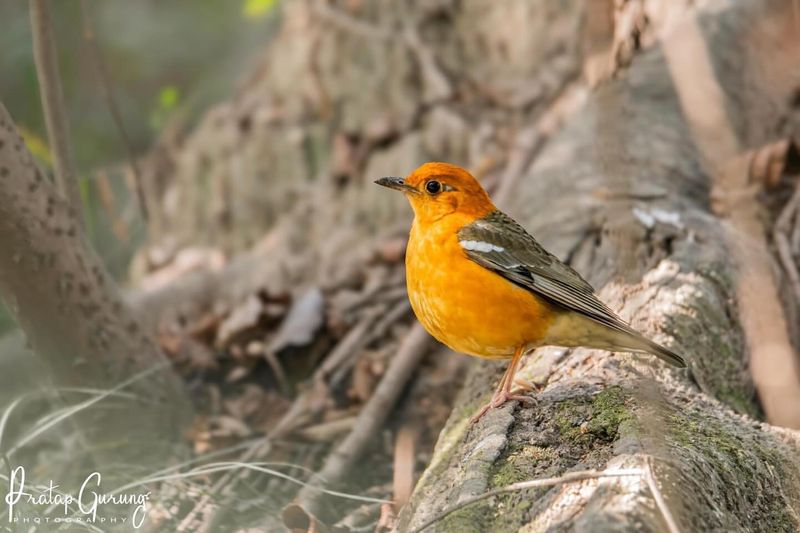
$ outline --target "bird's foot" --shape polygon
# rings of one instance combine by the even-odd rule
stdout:
[[[519,394],[523,390],[516,390],[511,392],[507,391],[501,391],[495,394],[489,402],[484,406],[474,415],[470,419],[470,423],[474,424],[480,420],[490,409],[495,409],[501,407],[511,401],[518,401],[522,403],[531,405],[536,404],[536,400],[530,396]]]
[[[520,388],[512,392],[515,394],[522,392],[534,392],[538,393],[542,391],[542,387],[532,382],[527,380],[517,376],[514,380],[514,384]]]

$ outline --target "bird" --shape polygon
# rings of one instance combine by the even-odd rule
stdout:
[[[608,350],[651,354],[673,366],[683,368],[687,365],[681,356],[643,336],[624,321],[596,296],[594,289],[579,273],[550,253],[517,222],[497,208],[477,179],[463,168],[449,163],[428,162],[404,177],[382,177],[374,183],[405,193],[414,213],[405,254],[407,294],[417,319],[432,336],[456,352],[488,359],[510,359],[509,364],[491,399],[471,420],[475,423],[489,410],[514,400],[532,404],[532,398],[512,389],[521,357],[539,346],[586,347]]]

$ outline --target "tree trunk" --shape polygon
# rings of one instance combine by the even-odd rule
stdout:
[[[413,530],[449,507],[488,490],[524,480],[556,476],[575,470],[641,467],[645,475],[612,479],[595,479],[511,493],[481,501],[437,521],[428,531],[471,531],[616,530],[635,527],[648,531],[667,530],[671,520],[683,531],[740,530],[790,531],[798,529],[798,433],[756,421],[761,412],[748,370],[748,354],[756,357],[758,345],[769,343],[778,351],[788,347],[782,314],[766,334],[751,318],[773,308],[764,302],[777,294],[769,272],[755,284],[772,289],[755,298],[742,291],[754,261],[768,261],[767,253],[752,258],[752,250],[762,250],[763,233],[746,234],[735,220],[715,217],[717,190],[742,198],[721,175],[732,168],[741,173],[747,151],[786,135],[792,97],[800,81],[795,66],[800,47],[791,1],[767,0],[759,2],[714,2],[685,21],[655,47],[637,56],[628,70],[596,89],[583,109],[545,149],[519,184],[508,210],[552,250],[590,278],[606,302],[639,329],[688,358],[690,372],[668,369],[650,357],[585,350],[540,349],[530,358],[521,375],[545,385],[534,408],[505,407],[491,412],[477,425],[469,426],[468,419],[488,398],[501,370],[493,365],[475,363],[430,462],[400,520],[400,531]],[[692,88],[715,89],[718,98],[693,109]],[[797,378],[790,360],[776,371],[787,377],[787,394],[795,394]],[[735,251],[743,239],[754,240],[750,256]],[[692,63],[694,77],[677,76],[683,61]],[[734,205],[758,205],[752,190],[743,203]],[[778,421],[798,427],[791,417]],[[768,382],[758,395],[769,396]],[[657,481],[649,487],[647,472]]]
[[[89,454],[102,464],[117,463],[121,460],[149,468],[163,465],[164,459],[183,447],[181,430],[186,426],[190,412],[188,400],[182,384],[159,349],[122,299],[116,286],[89,245],[75,212],[33,161],[5,108],[0,106],[0,294],[36,352],[44,361],[55,387],[78,386],[106,391],[121,385],[124,392],[76,415]]]

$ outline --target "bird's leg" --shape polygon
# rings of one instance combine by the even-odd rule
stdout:
[[[475,423],[490,409],[497,408],[509,401],[519,401],[529,403],[534,402],[533,398],[516,393],[512,393],[511,388],[514,383],[514,378],[520,361],[524,352],[524,345],[516,349],[511,361],[499,383],[497,388],[490,401],[477,413],[470,419],[471,423]]]
[[[524,345],[516,350],[502,382],[502,388],[493,397],[491,403],[494,407],[499,407],[505,403],[514,400],[524,402],[531,402],[535,401],[531,397],[522,395],[518,393],[519,391],[512,392],[511,389],[515,382],[515,375],[524,351]]]

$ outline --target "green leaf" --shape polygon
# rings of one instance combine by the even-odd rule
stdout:
[[[277,0],[244,0],[242,11],[245,18],[250,19],[256,19],[264,17],[273,11],[277,4]]]
[[[169,111],[175,108],[179,101],[180,95],[178,88],[173,85],[168,85],[161,89],[158,96],[159,108],[163,111]]]
[[[181,94],[179,88],[174,85],[166,85],[160,89],[154,107],[149,114],[149,122],[154,131],[160,131],[166,123],[169,118],[179,105],[181,100]]]

